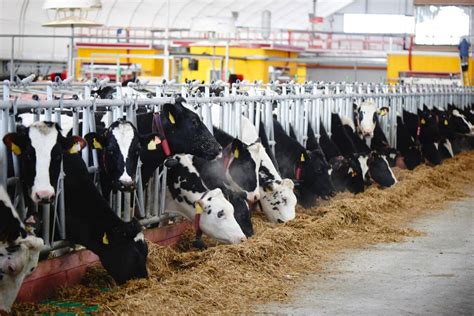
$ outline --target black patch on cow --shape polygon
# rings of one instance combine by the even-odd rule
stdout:
[[[10,243],[14,241],[18,238],[21,237],[25,238],[27,234],[24,228],[23,228],[19,219],[13,216],[13,210],[4,203],[4,201],[0,200],[0,241]]]

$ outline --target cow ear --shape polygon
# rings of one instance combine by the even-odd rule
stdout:
[[[234,159],[239,159],[240,156],[242,152],[245,148],[245,145],[240,140],[235,138],[232,142],[232,154]]]
[[[61,141],[64,153],[72,154],[76,154],[80,152],[82,149],[86,147],[87,143],[85,139],[81,137],[76,135],[77,136],[71,136],[66,138],[62,138]]]
[[[353,110],[357,110],[359,106],[355,103],[353,103]]]
[[[88,145],[93,149],[100,150],[102,150],[105,145],[106,138],[94,132],[92,132],[87,134],[86,133],[85,138],[86,140]]]
[[[21,155],[22,151],[24,148],[25,141],[24,136],[18,133],[8,133],[10,134],[6,134],[3,138],[3,141],[9,151],[13,152],[16,156]]]
[[[161,143],[161,139],[159,138],[158,134],[152,133],[154,134],[144,135],[139,135],[139,139],[141,146],[145,147],[146,145],[147,150],[151,151],[156,150]]]
[[[175,104],[166,104],[163,106],[163,110],[165,115],[165,119],[167,119],[172,125],[176,124],[177,119],[178,121],[185,108],[182,103],[185,103],[185,99],[181,97],[180,97],[176,99]]]
[[[390,109],[387,107],[381,107],[378,111],[378,115],[380,116],[384,116],[389,113]]]

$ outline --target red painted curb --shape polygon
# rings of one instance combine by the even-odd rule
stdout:
[[[99,261],[98,257],[89,250],[82,250],[55,258],[41,261],[35,271],[25,279],[17,297],[17,301],[28,302],[33,302],[49,298],[56,293],[59,288],[71,286],[78,284],[85,274],[87,267],[96,263]],[[149,229],[145,231],[145,238],[150,241],[162,245],[173,245],[178,241],[180,236],[190,225],[188,221],[184,221],[179,223],[158,228]]]

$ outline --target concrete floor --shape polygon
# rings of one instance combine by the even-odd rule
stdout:
[[[322,275],[311,277],[306,281],[293,293],[291,302],[287,304],[274,303],[262,306],[258,309],[263,313],[301,315],[344,315],[349,314],[354,315],[474,315],[474,197],[460,202],[450,203],[443,212],[420,218],[412,226],[420,231],[426,232],[427,236],[412,238],[403,243],[381,244],[366,250],[343,253],[341,260]]]

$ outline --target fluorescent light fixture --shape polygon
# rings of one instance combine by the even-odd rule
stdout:
[[[414,33],[415,24],[414,17],[410,16],[390,14],[344,14],[344,22],[343,29],[345,33],[362,33],[385,34],[410,34]]]

